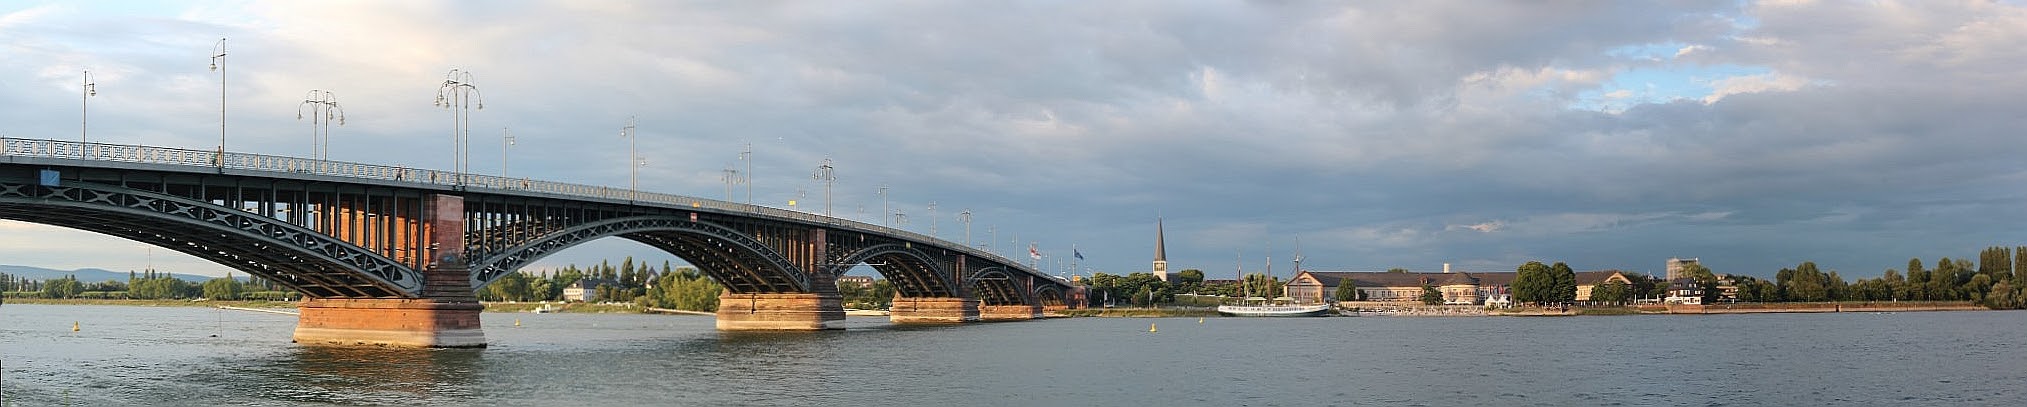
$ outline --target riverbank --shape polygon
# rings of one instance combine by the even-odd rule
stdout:
[[[293,310],[300,304],[296,301],[225,300],[153,300],[131,299],[69,299],[13,298],[5,300],[5,304],[80,305],[104,305],[158,307],[228,307]],[[495,302],[482,302],[486,312],[509,313],[530,313],[542,308],[546,312],[567,313],[646,313],[651,312],[631,303]]]
[[[1673,305],[1645,305],[1638,308],[1644,313],[1689,314],[1741,314],[1764,313],[1820,313],[1843,312],[1920,312],[1943,311],[1981,311],[1989,308],[1967,301],[1908,301],[1904,302],[1834,302],[1812,303],[1737,303],[1698,305],[1677,304]]]
[[[1214,308],[1085,308],[1083,309],[1073,309],[1053,312],[1052,314],[1068,317],[1130,317],[1134,318],[1149,317],[1216,317],[1220,316]]]
[[[297,307],[298,301],[232,300],[187,300],[165,299],[155,300],[133,299],[55,299],[33,298],[11,298],[4,300],[6,304],[76,305],[110,305],[156,307],[215,307],[224,306],[248,308],[283,308],[292,309]]]

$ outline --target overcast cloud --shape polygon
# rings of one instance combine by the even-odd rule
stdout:
[[[827,156],[837,164],[833,212],[876,223],[887,206],[907,214],[906,228],[963,241],[960,210],[975,212],[970,239],[1003,250],[1032,243],[1066,264],[1073,244],[1087,257],[1078,273],[1147,271],[1155,216],[1166,217],[1171,266],[1229,276],[1241,250],[1251,271],[1271,249],[1284,276],[1298,236],[1310,269],[1510,270],[1528,260],[1567,261],[1577,268],[1658,271],[1669,256],[1700,257],[1717,272],[1767,276],[1808,259],[1848,277],[1872,277],[1913,257],[1969,257],[1988,245],[2019,245],[2026,193],[2027,7],[2011,2],[1245,2],[616,2],[0,2],[0,135],[75,140],[82,70],[91,69],[100,94],[90,99],[92,141],[196,148],[216,145],[219,74],[207,69],[213,43],[227,39],[228,143],[234,151],[308,156],[310,128],[294,112],[311,88],[335,92],[348,120],[332,130],[335,160],[436,168],[452,167],[450,113],[431,104],[447,70],[472,71],[486,106],[473,116],[475,170],[498,174],[501,127],[512,128],[511,175],[624,187],[626,146],[617,129],[638,116],[643,189],[723,199],[722,171],[752,144],[754,202],[821,213],[825,198],[810,172]],[[146,262],[141,244],[49,227],[0,220],[0,264],[138,269]],[[613,238],[544,259],[537,268],[623,256],[671,258]],[[223,275],[219,266],[157,250],[157,268]]]

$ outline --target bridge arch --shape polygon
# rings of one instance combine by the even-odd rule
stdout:
[[[967,279],[981,305],[1027,305],[1034,304],[1030,291],[1022,288],[1021,282],[1015,281],[1016,275],[1007,271],[1004,267],[995,266],[980,269],[975,272]]]
[[[837,257],[836,261],[825,265],[824,270],[832,275],[842,275],[846,269],[861,264],[866,264],[880,272],[894,286],[896,293],[903,297],[958,297],[958,284],[953,284],[944,264],[928,254],[907,243],[886,243],[859,248]]]
[[[1063,286],[1052,284],[1045,284],[1036,286],[1031,297],[1040,305],[1047,306],[1068,306],[1067,300],[1068,296]]]
[[[808,275],[785,256],[751,236],[729,227],[708,221],[694,221],[684,217],[651,215],[626,217],[592,221],[561,228],[514,246],[490,253],[468,253],[473,271],[471,283],[476,290],[512,270],[516,270],[550,254],[597,239],[616,236],[657,248],[683,259],[707,274],[735,293],[776,293],[809,292],[813,285]]]
[[[236,209],[171,195],[116,186],[72,181],[56,186],[0,181],[0,218],[83,230],[128,239],[184,253],[270,280],[313,297],[384,298],[412,298],[419,295],[424,283],[421,273],[380,254],[288,222]]]

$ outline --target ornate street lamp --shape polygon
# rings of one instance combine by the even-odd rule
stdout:
[[[221,38],[214,46],[210,69],[220,73],[221,94],[220,115],[221,119],[220,124],[221,134],[217,152],[216,163],[221,168],[225,165],[224,156],[226,149],[226,78],[224,67],[226,53],[225,38]]]
[[[469,171],[469,124],[470,112],[474,106],[479,110],[483,110],[482,95],[473,83],[473,76],[471,72],[451,69],[439,89],[435,105],[449,110],[453,113],[455,158],[456,185],[465,185],[465,176]]]
[[[630,116],[628,124],[621,129],[620,136],[629,141],[629,150],[628,154],[629,170],[629,200],[636,200],[638,192],[637,181],[637,168],[644,165],[644,161],[637,154],[637,129],[634,116]]]
[[[84,158],[85,154],[85,147],[81,144],[88,143],[88,98],[96,95],[95,86],[88,69],[83,71],[81,106],[81,115],[80,158]]]
[[[313,151],[312,158],[320,160],[328,160],[329,150],[329,126],[333,119],[342,127],[344,120],[344,112],[332,93],[328,91],[316,90],[311,90],[299,105],[298,112],[298,120],[304,119],[303,111],[306,106],[309,110],[312,123],[312,143]],[[322,133],[321,137],[319,133],[320,126]]]
[[[824,182],[826,199],[825,212],[826,216],[832,216],[831,205],[831,190],[835,180],[833,161],[829,158],[825,158],[817,168],[813,174],[813,179]]]
[[[967,247],[971,246],[971,224],[973,220],[973,212],[967,208],[958,214],[959,221],[965,224],[965,244]]]

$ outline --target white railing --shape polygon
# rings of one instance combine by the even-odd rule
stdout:
[[[973,257],[992,260],[1038,276],[1049,276],[1018,262],[990,252],[914,232],[839,218],[798,211],[679,195],[637,191],[620,188],[472,174],[461,174],[445,171],[268,155],[144,146],[0,137],[0,156],[13,156],[185,166],[338,177],[454,187],[532,192],[574,197],[616,200],[667,208],[702,208],[766,218],[782,219],[875,232],[954,249]]]

